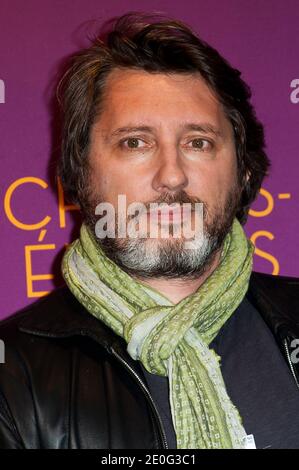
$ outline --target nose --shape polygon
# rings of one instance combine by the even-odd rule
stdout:
[[[177,149],[173,148],[161,150],[157,158],[158,163],[157,168],[152,183],[153,189],[158,192],[176,192],[181,190],[185,188],[188,184],[188,179],[186,174],[183,168],[179,153]]]

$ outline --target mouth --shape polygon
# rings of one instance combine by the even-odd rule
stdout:
[[[153,223],[168,224],[172,223],[173,224],[178,224],[185,223],[187,219],[194,215],[194,210],[187,211],[181,206],[177,206],[175,207],[163,208],[151,210],[147,211],[147,217],[148,221],[152,221]]]
[[[161,224],[170,223],[180,223],[182,220],[183,216],[181,208],[176,208],[174,209],[169,209],[165,210],[165,209],[149,211],[147,212],[147,216],[149,220],[154,222],[155,223],[163,223]]]

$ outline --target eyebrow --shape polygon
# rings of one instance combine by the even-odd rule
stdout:
[[[218,138],[223,138],[223,134],[220,130],[210,123],[187,123],[182,125],[182,129],[186,131],[196,131],[201,132],[205,134],[211,134]],[[114,137],[122,135],[126,133],[133,132],[146,132],[151,133],[155,130],[153,127],[141,125],[142,126],[127,126],[118,128],[113,131],[110,135],[110,137]]]

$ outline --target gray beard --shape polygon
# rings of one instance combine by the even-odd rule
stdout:
[[[177,240],[171,239],[165,240],[153,239],[125,239],[120,242],[116,239],[103,239],[98,241],[105,253],[124,270],[135,277],[146,278],[158,277],[168,278],[197,277],[205,271],[212,260],[212,254],[214,254],[218,246],[218,239],[204,234],[203,237],[192,242],[192,248],[184,248],[183,240]]]
[[[210,222],[208,223],[208,215],[206,206],[204,203],[204,219],[203,236],[194,240],[192,248],[185,248],[184,239],[175,239],[113,238],[96,239],[106,255],[122,269],[132,276],[139,278],[171,278],[194,279],[202,276],[212,263],[217,253],[222,247],[225,237],[231,228],[239,202],[238,190],[235,186],[229,193],[224,207],[214,212],[213,217],[209,216]],[[85,222],[92,228],[94,235],[96,220],[91,208],[95,208],[96,204],[89,203],[87,212],[85,209]],[[194,202],[182,191],[181,197],[172,202]]]

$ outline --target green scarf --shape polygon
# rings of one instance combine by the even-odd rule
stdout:
[[[231,401],[227,394],[220,368],[220,358],[209,346],[221,328],[240,304],[246,293],[252,268],[254,246],[247,238],[239,222],[235,217],[231,230],[226,236],[218,266],[195,293],[174,304],[156,290],[148,287],[133,278],[121,269],[104,254],[90,229],[83,223],[81,227],[80,238],[71,243],[65,253],[62,263],[62,272],[65,280],[71,291],[89,312],[126,340],[128,352],[133,359],[140,360],[149,373],[169,377],[169,397],[172,417],[177,439],[177,447],[185,449],[240,448],[245,448],[246,435],[238,411]]]

